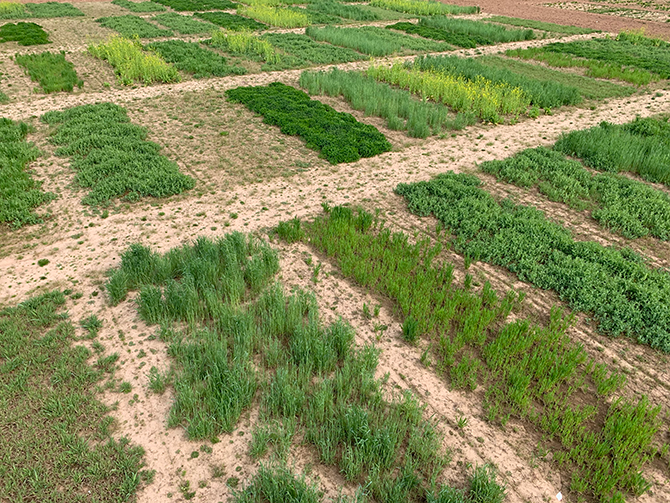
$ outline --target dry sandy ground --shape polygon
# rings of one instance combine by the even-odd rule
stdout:
[[[165,369],[169,363],[165,345],[152,337],[156,330],[140,321],[132,299],[110,308],[104,290],[105,272],[119,264],[119,256],[131,243],[140,242],[162,252],[202,235],[215,237],[233,229],[263,235],[280,221],[296,216],[309,218],[321,212],[321,203],[361,205],[369,209],[379,208],[395,228],[434,235],[435,221],[411,216],[393,190],[398,183],[425,180],[443,171],[477,172],[477,162],[510,156],[521,149],[552,144],[562,132],[594,126],[603,120],[619,123],[669,110],[670,94],[664,89],[659,96],[647,94],[602,103],[594,109],[569,107],[513,125],[476,126],[456,135],[419,141],[386,129],[382,121],[355,113],[356,118],[379,127],[394,144],[394,151],[354,163],[331,166],[296,138],[283,135],[240,106],[226,103],[222,91],[230,87],[280,81],[295,84],[300,72],[294,71],[128,89],[113,88],[44,98],[24,91],[30,83],[16,74],[19,101],[2,106],[2,116],[32,122],[37,132],[30,137],[46,154],[31,165],[46,189],[60,196],[41,211],[50,215],[45,224],[14,231],[0,229],[0,305],[14,304],[42,290],[70,287],[84,296],[67,304],[74,322],[94,313],[105,322],[99,336],[108,353],[119,352],[122,356],[116,378],[132,383],[130,394],[108,393],[106,403],[117,403],[118,433],[145,447],[148,467],[157,471],[155,481],[140,491],[139,502],[181,501],[178,485],[186,479],[197,491],[196,502],[226,501],[230,493],[226,482],[233,477],[245,482],[258,468],[247,453],[256,410],[246,412],[236,430],[193,460],[190,456],[204,443],[188,441],[180,429],[165,429],[165,419],[171,403],[171,394],[157,395],[148,392],[148,368]],[[303,245],[274,244],[281,254],[281,278],[287,288],[294,285],[315,291],[325,319],[344,318],[356,328],[357,344],[376,343],[381,350],[379,375],[389,373],[389,388],[413,389],[427,405],[427,413],[438,419],[454,458],[444,477],[458,487],[464,484],[467,465],[494,461],[501,471],[511,503],[553,501],[559,490],[568,495],[569,480],[548,458],[540,458],[537,447],[542,437],[526,423],[512,421],[504,430],[484,420],[481,389],[470,393],[450,390],[444,380],[419,362],[422,349],[403,344],[399,324],[391,305],[344,280],[330,262]],[[85,193],[71,186],[73,175],[67,160],[53,156],[54,148],[47,141],[47,128],[35,118],[46,111],[99,101],[113,101],[126,107],[133,122],[148,126],[151,140],[165,146],[164,152],[198,181],[195,190],[172,198],[117,205],[106,219],[79,202]],[[596,359],[626,369],[630,383],[624,392],[632,397],[647,393],[655,404],[670,402],[670,366],[667,357],[625,340],[611,340],[598,335],[585,317],[579,317],[570,334]],[[539,207],[572,229],[579,238],[632,246],[663,266],[670,266],[667,244],[653,239],[629,241],[601,229],[588,215],[484,177],[488,191]],[[468,271],[502,291],[513,288],[527,292],[525,312],[539,320],[546,319],[550,306],[560,303],[554,294],[531,288],[500,268],[474,263]],[[328,496],[355,491],[334,469],[319,466],[309,449],[297,448],[292,457],[298,470],[308,466]],[[666,465],[653,464],[646,475],[654,481],[653,491],[637,499],[641,502],[670,502]],[[311,282],[312,274],[304,259],[307,253],[323,264],[317,285]],[[362,313],[363,303],[382,306],[379,319],[367,320]],[[456,266],[457,277],[465,275],[462,257],[445,253]],[[323,100],[342,111],[351,111],[343,101],[332,99]],[[377,322],[389,327],[379,339],[373,327]],[[463,432],[455,425],[460,416],[469,419]],[[40,258],[49,258],[48,266],[37,267]],[[360,68],[368,62],[347,65]]]

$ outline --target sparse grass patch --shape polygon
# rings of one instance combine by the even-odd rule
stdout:
[[[112,4],[114,4],[131,11],[137,13],[162,12],[166,10],[166,8],[158,3],[151,1],[141,1],[137,2],[128,0],[112,0]]]
[[[233,31],[250,30],[262,30],[268,27],[267,25],[246,17],[238,15],[219,12],[196,12],[194,15],[212,23],[225,29]]]
[[[77,75],[73,64],[65,59],[65,54],[62,50],[60,54],[46,52],[38,54],[32,54],[24,55],[16,54],[15,59],[16,63],[25,68],[27,73],[34,82],[39,82],[41,88],[47,93],[65,91],[72,92],[75,85],[80,88],[85,84]]]
[[[95,20],[103,26],[119,32],[123,36],[129,38],[137,37],[142,38],[151,38],[173,36],[173,31],[160,28],[137,16],[131,15],[124,16],[119,16],[99,18]]]
[[[246,73],[246,69],[242,67],[229,65],[226,59],[218,54],[203,48],[196,42],[186,42],[179,40],[169,40],[171,41],[157,42],[147,45],[146,48],[157,53],[169,63],[174,64],[176,68],[182,71],[193,74],[194,78],[203,78],[215,76],[220,77],[230,75],[240,75]]]
[[[209,33],[216,29],[212,24],[194,19],[194,17],[173,13],[164,13],[153,17],[152,20],[181,34],[192,34]]]
[[[44,31],[42,27],[34,23],[19,22],[15,24],[9,23],[0,26],[0,43],[15,41],[20,45],[24,46],[49,44],[48,34]]]

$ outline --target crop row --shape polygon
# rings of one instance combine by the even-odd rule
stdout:
[[[64,111],[53,111],[42,115],[41,121],[53,126],[49,141],[60,147],[55,150],[56,155],[71,158],[70,166],[76,171],[75,183],[81,187],[91,189],[81,202],[91,205],[108,204],[111,199],[120,197],[133,201],[145,196],[160,197],[176,194],[192,188],[195,184],[193,179],[180,173],[177,164],[160,154],[161,146],[146,140],[147,132],[145,128],[130,123],[125,110],[120,106],[109,103],[78,106]]]
[[[15,62],[19,65],[25,68],[32,81],[38,82],[45,93],[64,91],[72,91],[75,86],[81,88],[84,82],[78,77],[73,64],[65,59],[65,52],[58,53],[58,54],[47,52],[37,54],[15,55]]]
[[[280,224],[275,232],[289,242],[300,240],[335,259],[343,275],[352,278],[362,286],[391,299],[402,321],[403,336],[410,344],[426,337],[430,345],[420,358],[424,364],[432,366],[449,380],[453,388],[474,389],[484,385],[484,403],[487,419],[504,424],[512,417],[532,423],[554,441],[554,459],[572,473],[571,489],[579,494],[595,496],[599,501],[624,501],[625,493],[640,494],[650,487],[640,473],[653,455],[660,424],[659,408],[651,406],[644,396],[636,403],[608,398],[625,384],[625,376],[591,360],[581,345],[572,342],[568,333],[572,320],[557,309],[552,309],[547,326],[537,325],[526,319],[506,320],[511,310],[518,309],[520,300],[512,291],[500,298],[487,282],[479,291],[473,290],[473,276],[466,275],[463,288],[453,283],[453,265],[436,261],[443,248],[425,239],[412,244],[405,233],[393,233],[376,217],[364,211],[341,207],[326,208],[326,215],[306,223],[296,219]],[[574,404],[579,388],[595,399],[587,405]],[[453,192],[447,187],[442,187],[446,195]],[[463,216],[463,207],[457,211]]]
[[[309,146],[319,149],[323,157],[333,164],[356,161],[362,157],[371,157],[390,150],[392,145],[375,127],[358,122],[351,114],[341,113],[318,101],[310,99],[306,93],[289,86],[276,82],[268,86],[248,87],[240,87],[226,91],[226,95],[230,101],[242,103],[252,111],[263,115],[265,122],[279,127],[283,133],[302,137]]]
[[[32,3],[27,3],[23,4],[15,1],[0,1],[0,19],[46,18],[67,17],[77,17],[84,16],[84,13],[71,4],[58,2]]]

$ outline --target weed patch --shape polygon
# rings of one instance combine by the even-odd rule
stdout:
[[[120,16],[100,18],[95,20],[103,26],[119,32],[123,36],[129,38],[137,37],[142,38],[151,38],[172,36],[173,32],[169,30],[159,28],[145,20],[137,16],[131,15]]]
[[[197,42],[186,42],[179,40],[169,40],[171,41],[157,42],[147,45],[146,48],[157,53],[169,63],[174,64],[177,69],[192,74],[196,78],[203,78],[215,76],[220,77],[230,75],[240,75],[246,73],[246,69],[242,67],[228,65],[226,58],[206,49],[202,48]]]
[[[65,52],[59,54],[44,52],[45,53],[24,55],[16,54],[15,59],[16,63],[25,68],[32,81],[38,82],[45,93],[64,91],[72,92],[75,85],[80,88],[85,84],[77,75],[73,64],[65,59]]]

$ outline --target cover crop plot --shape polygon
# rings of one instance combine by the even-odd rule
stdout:
[[[279,52],[271,43],[250,32],[244,31],[229,33],[222,31],[217,31],[212,33],[212,38],[209,42],[212,46],[231,53],[244,55],[248,57],[259,58],[263,61],[274,64],[280,64],[282,57]]]
[[[294,28],[309,26],[309,19],[307,15],[300,12],[290,10],[283,8],[278,8],[261,5],[254,5],[252,6],[238,9],[239,14],[245,16],[252,18],[269,25],[285,28]]]
[[[25,68],[32,81],[38,82],[45,93],[64,91],[72,92],[75,85],[80,88],[84,85],[83,80],[79,79],[72,63],[66,60],[64,51],[58,54],[47,52],[44,53],[23,55],[17,54],[15,58],[16,63]]]
[[[667,118],[639,118],[632,122],[622,125],[616,125],[605,122],[596,127],[585,130],[571,132],[561,136],[554,148],[566,154],[580,158],[588,166],[599,171],[614,172],[630,172],[636,174],[649,181],[670,185],[670,125]]]
[[[281,65],[268,65],[268,69],[312,66],[313,65],[320,65],[349,62],[367,59],[367,56],[348,48],[340,47],[325,43],[320,43],[303,34],[289,33],[268,33],[261,37],[288,55],[281,55]]]
[[[252,19],[246,18],[242,16],[220,12],[196,12],[194,15],[221,27],[231,31],[252,30],[262,30],[268,27],[267,26]]]
[[[164,197],[180,193],[194,187],[195,180],[180,173],[177,164],[160,154],[161,146],[146,140],[147,128],[131,124],[124,108],[110,103],[101,104],[77,106],[64,111],[48,112],[41,117],[42,122],[55,126],[49,141],[59,146],[55,155],[71,157],[71,166],[76,172],[75,181],[79,186],[91,189],[82,202],[89,205],[101,205],[109,203],[111,199],[121,197],[129,201],[135,201],[142,197]]]
[[[507,159],[484,162],[480,166],[480,170],[493,175],[498,179],[525,188],[535,187],[553,201],[559,201],[579,210],[588,209],[592,210],[592,217],[606,227],[629,238],[638,238],[650,234],[662,240],[670,240],[670,197],[663,192],[655,189],[644,183],[614,174],[591,174],[580,162],[567,159],[563,154],[541,147],[536,149],[529,149]]]
[[[0,429],[3,433],[3,440],[0,444],[0,458],[12,461],[3,463],[0,492],[7,501],[76,501],[82,498],[82,485],[88,488],[86,497],[99,502],[117,502],[133,498],[139,487],[150,480],[152,475],[142,468],[144,464],[144,451],[124,437],[117,440],[111,435],[109,408],[99,400],[98,389],[107,378],[106,371],[120,356],[116,353],[91,365],[86,361],[92,358],[94,352],[75,342],[79,339],[72,324],[61,310],[66,298],[61,292],[55,291],[32,298],[17,306],[0,308],[0,352],[3,356],[3,368],[0,374],[0,401],[3,405],[3,413],[0,417]]]
[[[187,42],[179,40],[169,40],[171,41],[157,42],[147,45],[146,48],[156,52],[169,63],[174,64],[177,69],[192,74],[196,78],[203,78],[215,76],[220,77],[233,74],[238,75],[246,73],[246,69],[239,66],[229,66],[225,57],[203,48],[196,42]]]
[[[35,146],[26,142],[25,138],[30,128],[25,123],[16,123],[8,119],[0,118],[0,171],[0,223],[8,224],[14,228],[42,222],[41,218],[34,213],[35,208],[55,198],[55,194],[42,192],[41,188],[42,182],[35,181],[27,169],[27,164],[38,157],[39,152]]]
[[[310,147],[320,150],[323,157],[333,164],[356,161],[363,157],[371,157],[390,150],[392,145],[375,127],[358,122],[351,114],[337,112],[332,108],[315,100],[311,100],[307,94],[290,86],[275,82],[266,87],[243,87],[227,90],[226,95],[230,101],[242,103],[252,111],[263,115],[266,123],[279,126],[282,133],[302,137]]]
[[[31,3],[23,4],[15,2],[8,2],[2,1],[0,4],[0,19],[37,18],[75,17],[84,16],[84,13],[69,3],[52,2],[38,3]]]
[[[516,18],[504,16],[489,16],[486,21],[504,24],[512,26],[518,26],[555,33],[570,35],[588,34],[598,32],[598,30],[596,30],[574,26],[556,24],[552,23],[533,20]]]
[[[24,46],[49,44],[48,34],[44,31],[42,27],[34,23],[19,22],[15,24],[9,23],[5,24],[0,27],[0,43],[15,41],[20,45]]]
[[[209,23],[197,20],[190,16],[187,16],[175,13],[165,13],[154,16],[152,20],[181,34],[192,34],[209,33],[217,29],[215,26]]]
[[[311,26],[306,29],[306,35],[318,41],[324,41],[338,46],[347,47],[372,56],[387,56],[393,54],[408,54],[424,52],[441,52],[454,49],[451,45],[441,42],[431,41],[394,32],[380,28],[367,26],[359,28],[324,27],[320,28]]]
[[[195,11],[218,10],[225,10],[234,9],[238,4],[232,2],[228,0],[153,0],[160,4],[171,8],[177,11]]]
[[[131,15],[100,18],[95,20],[103,26],[119,32],[123,36],[129,38],[137,37],[142,38],[151,38],[172,36],[173,32],[169,30],[159,28],[145,20],[137,16]]]
[[[332,0],[318,0],[308,4],[307,9],[309,11],[314,11],[339,17],[359,21],[374,21],[382,18],[372,10],[366,9],[361,6],[349,4],[345,4]]]
[[[387,84],[380,83],[359,72],[345,72],[335,68],[328,72],[303,72],[300,77],[300,86],[306,89],[310,95],[325,94],[329,96],[342,96],[356,110],[364,111],[366,115],[375,115],[386,119],[388,127],[393,130],[406,130],[411,137],[425,138],[431,134],[436,134],[444,130],[460,130],[476,121],[474,114],[459,114],[454,117],[450,110],[442,105],[413,98],[409,92],[392,88]]]
[[[370,4],[373,6],[419,16],[446,15],[469,14],[475,14],[480,12],[479,7],[473,6],[462,6],[452,5],[430,0],[372,0]]]
[[[137,2],[128,0],[112,0],[112,4],[114,4],[131,11],[137,13],[160,12],[166,11],[165,7],[153,1],[141,1]]]
[[[447,172],[428,182],[398,185],[395,192],[406,198],[410,211],[421,216],[434,215],[454,237],[454,249],[472,260],[486,262],[506,268],[523,280],[543,289],[553,290],[575,310],[591,314],[599,322],[599,331],[612,336],[625,335],[639,342],[670,353],[670,275],[667,271],[651,269],[642,257],[627,249],[607,248],[595,242],[575,241],[568,230],[546,218],[543,213],[534,208],[515,204],[509,200],[498,201],[481,188],[481,181],[473,176]]]

